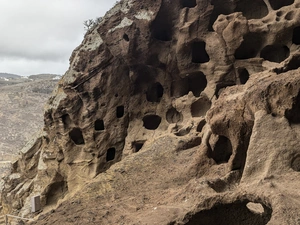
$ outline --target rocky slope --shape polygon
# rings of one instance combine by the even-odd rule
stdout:
[[[35,75],[28,77],[24,77],[8,74],[0,74],[0,124],[1,128],[0,133],[0,157],[1,161],[12,161],[16,159],[19,151],[32,137],[36,133],[43,128],[43,110],[45,103],[58,81],[55,79],[57,75]]]
[[[190,224],[300,224],[300,193],[299,187],[300,157],[298,138],[300,134],[299,118],[300,58],[300,1],[259,0],[255,1],[163,0],[124,0],[115,6],[94,29],[87,33],[83,42],[73,53],[70,59],[70,67],[49,99],[44,116],[45,123],[44,132],[21,152],[21,157],[13,166],[12,174],[6,178],[2,191],[2,212],[12,212],[20,215],[35,216],[39,214],[30,214],[30,197],[37,194],[41,196],[43,208],[35,224]]]

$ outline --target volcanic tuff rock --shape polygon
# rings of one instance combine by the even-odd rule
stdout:
[[[70,67],[57,86],[46,107],[44,133],[26,148],[22,150],[20,159],[15,163],[11,175],[5,178],[2,194],[3,212],[11,212],[30,215],[30,196],[41,194],[43,211],[35,224],[159,224],[300,224],[300,193],[299,187],[300,167],[300,128],[299,123],[300,89],[300,0],[259,0],[255,1],[239,0],[145,0],[123,0],[109,11],[98,25],[87,33],[82,43],[73,53],[70,59]]]

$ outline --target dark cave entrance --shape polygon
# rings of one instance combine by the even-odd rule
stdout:
[[[203,41],[197,41],[199,42],[194,42],[192,45],[192,62],[195,63],[205,63],[209,61],[210,60],[209,56],[206,51],[206,43]]]
[[[95,121],[94,127],[96,131],[101,131],[105,129],[104,125],[104,121],[99,119]]]
[[[136,141],[132,143],[133,152],[135,153],[139,152],[142,148],[145,142],[146,141]]]
[[[85,144],[84,138],[83,137],[82,132],[80,128],[74,128],[69,132],[69,136],[73,142],[77,145],[81,145]]]
[[[197,6],[196,0],[181,0],[181,4],[183,8],[188,7],[189,8],[193,8]]]
[[[124,106],[118,106],[116,110],[116,114],[117,118],[122,118],[124,115]]]
[[[164,91],[164,89],[162,85],[158,82],[155,83],[149,87],[146,93],[146,97],[147,101],[152,102],[160,102],[161,99],[163,95]]]
[[[269,0],[269,2],[271,6],[274,10],[277,10],[285,6],[290,5],[294,3],[294,0]]]
[[[111,161],[115,159],[116,149],[114,148],[109,148],[107,151],[106,155],[106,159],[107,163],[109,161]]]
[[[222,225],[226,224],[235,225],[266,225],[271,218],[272,213],[272,209],[264,204],[260,204],[263,209],[262,213],[251,210],[251,208],[247,206],[248,201],[243,201],[241,202],[237,202],[226,204],[220,204],[215,206],[210,209],[204,210],[199,212],[194,215],[190,216],[189,221],[185,225]]]
[[[287,58],[289,57],[290,51],[288,47],[284,45],[278,44],[274,44],[276,45],[268,45],[264,47],[261,51],[260,56],[266,60],[273,62],[279,63],[283,61]]]
[[[143,119],[143,125],[146,129],[150,130],[154,130],[158,128],[161,122],[161,117],[156,115],[146,115]]]
[[[293,35],[292,42],[297,45],[300,45],[300,27],[298,26],[299,27],[295,27],[293,31]]]

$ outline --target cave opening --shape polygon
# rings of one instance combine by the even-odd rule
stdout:
[[[104,125],[104,121],[100,119],[97,119],[94,124],[94,127],[96,131],[101,131],[105,129]]]
[[[73,142],[77,145],[81,145],[85,144],[85,143],[82,132],[80,128],[74,128],[69,132],[69,136]]]
[[[206,51],[206,43],[203,41],[197,41],[199,42],[194,42],[192,45],[192,62],[195,63],[204,63],[209,62],[210,59],[209,56]]]
[[[205,120],[201,120],[198,124],[196,130],[198,132],[202,132],[203,127],[205,126],[206,122]]]
[[[205,116],[207,111],[209,110],[211,106],[211,101],[205,96],[203,96],[200,98],[191,105],[191,113],[192,117],[203,117]]]
[[[196,0],[181,0],[181,4],[183,8],[188,7],[189,8],[193,8],[197,6]]]
[[[127,42],[129,42],[129,37],[126,33],[123,35],[123,39]]]
[[[271,62],[274,62],[279,63],[283,61],[290,56],[290,51],[288,47],[284,45],[279,44],[275,44],[273,45],[268,45],[266,46],[262,49],[260,54],[261,58],[262,58]]]
[[[251,1],[251,7],[249,7],[249,1],[247,0],[240,0],[239,2],[238,0],[235,10],[235,12],[242,12],[242,13],[246,18],[247,20],[254,19],[259,19],[264,17],[268,15],[269,12],[267,6],[263,0],[259,0]],[[277,1],[279,0],[275,0]]]
[[[300,155],[299,155],[295,157],[294,157],[291,163],[291,167],[294,171],[299,172],[300,172]]]
[[[187,219],[190,220],[184,225],[197,225],[201,224],[210,225],[221,225],[225,224],[236,225],[266,225],[271,218],[272,214],[272,209],[268,206],[264,204],[261,204],[263,208],[263,213],[256,212],[248,208],[247,205],[249,203],[246,199],[245,201],[239,201],[231,203],[225,204],[218,204],[210,209],[203,210],[191,216]]]
[[[111,161],[115,159],[116,149],[114,148],[109,148],[107,151],[106,155],[106,159],[107,163],[109,161]]]
[[[152,23],[150,28],[151,32],[153,38],[160,41],[167,42],[172,40],[173,32],[173,19],[171,14],[169,8],[163,5],[162,5],[155,19]]]
[[[271,6],[274,10],[277,10],[285,6],[290,5],[294,3],[294,0],[283,0],[285,1],[281,0],[283,1],[277,0],[269,0],[269,2]]]
[[[256,57],[258,55],[259,51],[262,46],[262,38],[260,34],[254,33],[248,33],[243,37],[244,39],[243,41],[235,53],[235,58],[238,59],[247,59]]]
[[[117,118],[122,118],[124,115],[124,106],[118,106],[116,110],[116,114]]]
[[[199,97],[202,91],[206,88],[207,84],[206,76],[201,72],[198,72],[196,73],[191,74],[187,77],[188,81],[188,90],[187,94],[191,90],[195,97]]]
[[[135,153],[139,152],[142,148],[145,142],[146,141],[136,141],[132,143],[132,148],[134,153]]]
[[[182,121],[183,119],[183,115],[174,108],[173,107],[169,109],[166,114],[166,118],[167,122],[171,124],[173,123],[177,123]]]
[[[46,201],[46,205],[53,205],[57,203],[59,199],[62,199],[65,195],[68,190],[67,182],[65,181],[60,181],[58,182],[52,183],[49,187],[49,192],[48,190]]]
[[[217,164],[226,163],[228,162],[232,154],[233,150],[232,151],[232,146],[230,141],[227,137],[223,136],[219,136],[217,141],[215,145],[212,150],[212,157]]]
[[[293,30],[293,33],[292,42],[297,45],[300,45],[300,26],[297,27],[296,26]]]
[[[151,130],[156,130],[159,126],[161,122],[161,117],[157,115],[146,115],[145,117],[144,115],[143,121],[143,125],[146,129]]]
[[[146,93],[146,97],[147,101],[152,102],[160,102],[161,99],[163,95],[164,91],[164,89],[162,85],[158,82],[157,82],[153,84],[149,87],[148,88]]]
[[[248,70],[245,68],[239,68],[238,70],[239,80],[240,84],[245,84],[248,80],[250,75],[249,74]]]

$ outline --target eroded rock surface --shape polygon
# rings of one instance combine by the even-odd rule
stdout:
[[[87,33],[83,42],[73,53],[70,59],[70,67],[58,85],[46,108],[44,133],[21,151],[21,157],[15,164],[11,175],[6,178],[2,194],[3,212],[12,212],[30,216],[30,196],[41,194],[43,210],[36,224],[73,224],[78,221],[88,224],[223,224],[224,220],[229,224],[300,224],[299,184],[300,156],[298,139],[300,134],[299,118],[300,58],[299,52],[300,36],[300,1],[259,0],[255,1],[161,0],[144,1],[124,0],[109,11],[97,27]]]

